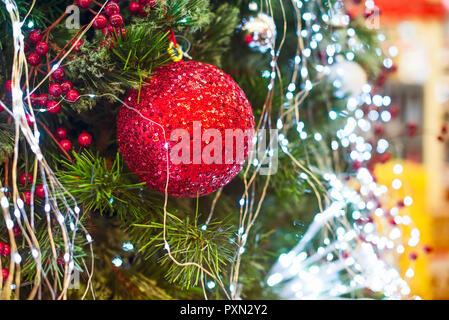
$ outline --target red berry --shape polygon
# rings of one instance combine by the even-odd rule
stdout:
[[[30,48],[30,46],[28,42],[24,42],[24,51],[25,53],[29,52]]]
[[[43,37],[41,31],[39,30],[34,30],[30,32],[29,37],[30,41],[34,43],[36,43],[42,40]]]
[[[92,142],[92,137],[89,133],[85,132],[84,132],[80,134],[78,138],[78,141],[80,145],[85,147],[89,146]]]
[[[5,85],[5,90],[9,93],[13,92],[12,91],[12,81],[10,80],[8,80]]]
[[[2,272],[3,282],[6,282],[8,277],[9,277],[9,273],[8,269],[4,268],[2,268]]]
[[[53,96],[54,97],[59,97],[62,93],[62,89],[61,85],[57,83],[54,83],[50,85],[49,90],[49,94]]]
[[[4,243],[0,241],[0,255],[2,255],[4,249],[5,243]]]
[[[45,197],[45,193],[44,186],[42,185],[38,185],[36,188],[36,194],[39,198],[44,199]]]
[[[48,95],[44,93],[38,96],[38,102],[39,106],[44,107],[46,107],[48,100]]]
[[[26,185],[28,182],[28,184],[32,183],[33,179],[33,176],[30,174],[28,174],[28,175],[24,173],[20,175],[19,179],[19,183],[22,185]]]
[[[62,92],[65,93],[66,93],[74,87],[72,82],[68,80],[65,81],[61,83]]]
[[[81,47],[84,42],[82,39],[78,39],[80,40],[75,40],[73,44],[73,49],[78,52],[81,50]]]
[[[100,15],[96,17],[93,23],[94,28],[99,29],[103,29],[107,26],[108,22],[108,20],[104,15]]]
[[[109,24],[106,28],[102,30],[103,34],[107,36],[107,35],[114,34],[115,32],[115,28],[111,25]]]
[[[40,55],[35,52],[33,52],[28,55],[27,60],[28,63],[33,66],[37,66],[41,63],[41,59]]]
[[[47,103],[46,107],[49,112],[53,114],[56,114],[60,112],[61,108],[60,104],[57,101],[53,100],[49,100]]]
[[[77,3],[77,5],[81,8],[85,9],[89,8],[91,4],[91,0],[78,0]]]
[[[77,90],[73,89],[72,89],[68,91],[66,95],[66,100],[73,103],[79,100],[80,96],[80,95]]]
[[[426,244],[423,248],[424,252],[427,254],[431,253],[433,250],[433,248],[431,246],[427,245]]]
[[[116,14],[120,12],[120,7],[117,3],[113,2],[109,2],[106,6],[105,9],[105,13],[109,16]]]
[[[150,13],[145,10],[146,6],[142,5],[140,5],[139,10],[139,15],[144,18],[148,16],[149,14]]]
[[[380,125],[376,125],[374,129],[375,134],[378,136],[382,135],[383,134],[385,130],[384,131],[384,126]]]
[[[63,80],[65,76],[65,70],[60,67],[59,66],[56,70],[55,69],[51,75],[54,80],[58,81],[58,82]]]
[[[26,119],[29,126],[32,127],[34,126],[34,120],[32,120],[31,116],[28,114],[26,114]]]
[[[407,125],[407,135],[412,138],[416,136],[417,132],[418,126],[415,122],[409,122]]]
[[[131,14],[135,15],[139,12],[140,8],[140,4],[138,2],[134,1],[130,2],[129,6],[129,10],[131,13]]]
[[[56,259],[57,265],[60,266],[64,266],[65,264],[65,262],[63,258],[63,254],[61,253],[59,258]]]
[[[380,157],[380,162],[384,164],[385,163],[386,163],[391,160],[392,156],[392,154],[387,152],[387,153],[382,154]]]
[[[14,237],[17,237],[21,235],[22,233],[22,231],[18,225],[16,225],[13,227],[13,231]]]
[[[36,106],[34,105],[38,104],[39,98],[37,94],[36,93],[32,93],[30,96],[30,101],[33,106]]]
[[[67,137],[68,133],[66,129],[62,127],[61,127],[57,129],[56,128],[55,134],[57,138],[61,139],[65,139]]]
[[[30,191],[25,191],[22,196],[22,199],[26,205],[30,205],[31,203],[31,195],[32,195]]]
[[[4,242],[2,250],[1,255],[5,257],[10,255],[11,251],[10,245],[9,245],[5,243]]]
[[[45,42],[41,41],[36,44],[35,51],[40,55],[44,55],[48,53],[49,47],[48,49],[48,44]]]
[[[114,27],[119,27],[123,25],[124,23],[123,17],[119,14],[118,13],[111,15],[109,19],[110,24]]]
[[[61,140],[60,143],[61,147],[66,151],[70,151],[72,148],[72,144],[69,140],[65,139],[66,140]]]
[[[154,9],[155,5],[156,5],[156,1],[154,0],[139,0],[139,3],[143,6],[148,6],[152,9]]]
[[[399,106],[395,104],[396,105],[392,105],[389,109],[391,115],[394,120],[399,114],[400,114],[401,110]]]
[[[411,252],[409,255],[409,259],[412,260],[416,260],[418,258],[418,254],[414,252]]]

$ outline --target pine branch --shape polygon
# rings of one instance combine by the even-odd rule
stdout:
[[[184,221],[173,214],[168,213],[167,226],[167,240],[171,248],[173,257],[181,263],[192,262],[200,265],[211,272],[215,276],[220,279],[223,275],[224,269],[230,262],[235,248],[235,244],[231,243],[230,239],[233,235],[231,226],[217,222],[211,223],[205,228],[200,227],[197,213],[193,219],[186,217]],[[162,223],[152,221],[147,224],[133,224],[130,230],[132,239],[141,245],[139,251],[145,255],[147,259],[157,254],[163,249],[163,236],[162,231],[163,227]],[[186,289],[197,286],[200,280],[201,270],[197,267],[193,266],[181,267],[176,264],[165,254],[160,258],[160,262],[166,271],[165,276],[169,282],[175,283],[179,286]]]

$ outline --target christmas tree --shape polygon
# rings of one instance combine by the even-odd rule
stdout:
[[[419,232],[407,218],[407,209],[413,199],[392,199],[386,186],[376,184],[374,165],[390,160],[389,143],[380,128],[394,116],[390,97],[382,94],[382,86],[395,65],[385,53],[386,38],[375,27],[377,15],[372,1],[307,0],[278,1],[152,0],[129,1],[3,0],[0,9],[1,98],[0,129],[0,200],[4,219],[0,222],[1,260],[0,291],[2,299],[201,299],[413,298],[405,276],[398,268],[398,259],[407,254],[412,262],[416,254],[405,247],[419,245]]]

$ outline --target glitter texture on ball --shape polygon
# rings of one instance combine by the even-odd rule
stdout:
[[[117,117],[117,136],[119,149],[130,170],[136,174],[150,189],[165,192],[167,177],[167,153],[169,157],[168,168],[169,175],[168,194],[172,196],[192,198],[209,194],[228,184],[240,171],[244,165],[243,161],[228,163],[224,160],[225,148],[225,130],[229,129],[254,130],[254,118],[251,106],[242,90],[229,75],[214,66],[194,61],[181,61],[157,68],[154,76],[141,89],[139,98],[137,89],[131,89]],[[222,163],[194,163],[195,149],[191,140],[191,163],[174,163],[170,157],[172,148],[180,141],[171,141],[173,130],[185,129],[193,141],[194,122],[201,124],[201,134],[203,138],[200,153],[211,142],[203,136],[206,130],[215,129],[221,133]],[[247,158],[249,151],[249,139],[244,140],[244,158]]]

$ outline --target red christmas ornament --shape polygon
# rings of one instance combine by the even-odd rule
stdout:
[[[56,114],[60,112],[61,108],[60,104],[57,101],[53,100],[49,100],[46,106],[48,111],[53,114]]]
[[[34,30],[30,32],[29,37],[30,41],[34,43],[36,43],[42,40],[43,38],[42,34],[40,30]]]
[[[138,90],[131,90],[126,100],[127,105],[137,110],[132,110],[123,105],[117,117],[117,135],[119,148],[130,170],[136,174],[151,189],[164,192],[167,178],[167,148],[169,157],[169,176],[168,193],[173,196],[193,198],[206,195],[217,190],[230,182],[240,171],[249,151],[248,139],[244,139],[242,154],[237,155],[234,149],[232,159],[225,159],[225,129],[254,130],[254,118],[250,104],[241,88],[236,84],[232,78],[214,66],[194,61],[182,61],[164,66],[155,70],[155,75],[140,91],[140,103],[137,103]],[[173,147],[179,148],[179,141],[169,141],[172,134],[175,129],[182,129],[191,136],[185,145],[191,146],[186,161],[175,162],[171,154]],[[207,129],[214,129],[221,134],[221,139],[215,143],[215,135],[210,141],[205,135]],[[213,155],[209,148],[212,141],[216,148],[213,153],[215,161],[204,161],[206,156]],[[201,134],[203,141],[194,139],[202,139],[192,133]]]
[[[36,194],[38,197],[42,199],[45,198],[45,194],[44,187],[43,185],[38,185],[36,188]]]
[[[61,127],[61,128],[56,129],[55,134],[58,139],[65,139],[67,137],[68,133],[66,129]]]
[[[65,140],[61,140],[60,143],[61,147],[66,151],[70,151],[72,149],[72,145],[70,141],[66,139]]]
[[[103,15],[98,15],[95,19],[93,23],[93,27],[97,29],[103,29],[107,26],[108,22],[108,19]]]
[[[59,82],[63,80],[65,76],[65,70],[60,67],[59,66],[56,70],[55,69],[51,75],[54,80]]]
[[[57,83],[54,83],[49,86],[49,94],[53,96],[54,97],[59,97],[62,93],[63,91],[61,85]]]
[[[80,134],[78,138],[78,141],[80,145],[86,147],[90,145],[92,141],[92,137],[89,133],[85,132],[84,132]]]
[[[73,103],[79,100],[80,96],[80,95],[77,90],[73,89],[72,89],[68,91],[66,95],[66,100],[67,100],[72,103]]]
[[[38,53],[40,55],[44,55],[48,53],[49,47],[48,49],[48,44],[45,42],[41,41],[37,43],[35,49],[37,54]]]
[[[41,60],[41,59],[40,55],[35,52],[31,52],[27,57],[27,61],[30,65],[34,66],[38,66],[40,64]]]

